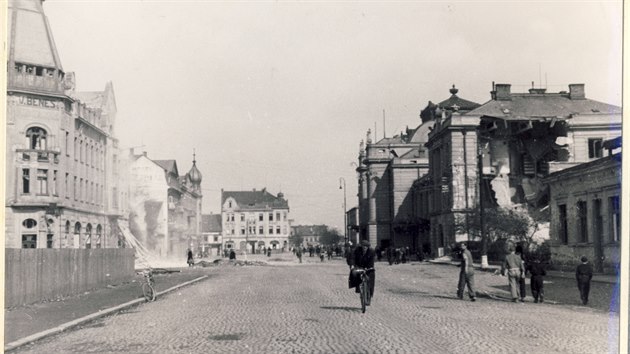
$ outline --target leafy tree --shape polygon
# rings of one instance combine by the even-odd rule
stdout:
[[[320,244],[327,246],[332,246],[336,245],[340,242],[342,241],[343,237],[339,234],[338,230],[329,227],[328,226],[322,235],[320,235],[319,240]]]
[[[304,239],[303,235],[300,234],[302,233],[296,232],[288,237],[289,244],[295,246],[295,247],[300,246],[300,248],[303,243]]]

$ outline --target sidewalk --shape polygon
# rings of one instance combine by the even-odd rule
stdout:
[[[5,309],[4,349],[7,351],[28,343],[63,331],[67,329],[115,312],[143,303],[140,276],[136,276],[132,281],[120,284],[110,285],[57,301],[45,302]],[[182,268],[180,269],[168,269],[176,272],[154,275],[157,297],[193,282],[204,280],[211,276],[210,268]]]
[[[592,281],[597,282],[614,284],[618,282],[618,277],[615,275],[597,273],[593,275]],[[566,278],[575,279],[575,272],[567,272],[552,270],[547,270],[547,276],[550,277]],[[448,257],[444,257],[437,259],[429,260],[430,263],[439,264],[444,264],[448,265],[459,266],[461,262],[452,260]],[[500,272],[502,266],[494,264],[489,264],[487,268],[483,269],[481,268],[481,264],[477,263],[473,263],[473,266],[477,269],[482,271],[495,272]]]

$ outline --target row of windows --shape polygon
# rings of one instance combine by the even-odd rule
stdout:
[[[99,170],[104,170],[104,166],[105,156],[104,150],[98,145],[93,144],[75,137],[74,140],[74,157],[75,161],[79,162],[86,165]],[[70,157],[69,142],[69,132],[66,132],[66,141],[65,145],[66,151],[66,155]]]
[[[263,226],[259,226],[257,229],[255,226],[251,226],[248,228],[242,227],[240,230],[240,235],[265,235]],[[272,227],[268,227],[268,235],[273,235],[275,229],[275,234],[280,235],[287,235],[287,227],[285,226],[281,227],[276,225],[276,228]],[[226,228],[227,234],[236,235],[236,229],[227,227],[229,228]]]
[[[264,221],[266,214],[268,215],[268,221],[274,221],[274,212],[268,212],[270,213],[258,213],[258,221]],[[283,212],[275,212],[275,221],[287,221],[287,211]],[[226,216],[226,221],[235,221],[235,213],[227,213]],[[246,219],[246,213],[240,213],[240,220],[244,222]],[[250,220],[255,217],[255,213],[250,213]]]
[[[86,224],[83,229],[81,222],[76,222],[73,227],[70,221],[66,221],[64,231],[66,243],[70,242],[69,240],[72,230],[72,244],[66,244],[66,247],[71,246],[74,248],[92,248],[92,244],[94,243],[96,248],[101,248],[101,243],[103,230],[102,226],[98,223],[95,228],[91,223]],[[38,240],[38,235],[36,230],[34,230],[37,225],[37,221],[30,218],[24,220],[22,223],[24,230],[22,234],[22,248],[37,248]],[[51,248],[56,247],[54,243],[55,239],[54,234],[50,232],[46,234],[46,248]]]
[[[51,177],[48,169],[36,169],[37,173],[35,183],[31,183],[31,169],[22,169],[22,183],[21,190],[22,194],[30,194],[34,189],[35,195],[47,195],[58,196],[58,171],[53,169]],[[73,178],[72,195],[76,201],[90,201],[98,205],[102,205],[104,188],[102,184],[97,183],[75,176]],[[70,177],[69,173],[66,173],[64,178],[65,196],[68,200],[71,196],[69,187]],[[50,178],[52,178],[52,183],[48,183]]]
[[[104,170],[105,154],[103,148],[100,144],[95,144],[92,142],[74,137],[74,157],[76,161],[99,170]],[[48,134],[46,130],[40,127],[32,127],[26,130],[26,146],[32,150],[48,150]],[[70,157],[70,133],[66,131],[65,138],[65,147],[66,155]]]
[[[575,206],[576,208],[576,237],[573,241],[577,243],[587,243],[593,241],[592,237],[589,237],[588,212],[588,206],[586,201],[578,201]],[[610,242],[620,242],[621,225],[620,200],[619,196],[608,197],[608,218],[610,221]],[[602,199],[594,199],[591,204],[592,220],[592,230],[597,235],[603,235]],[[567,204],[562,204],[558,206],[559,219],[558,230],[559,240],[564,244],[569,244],[569,232],[567,210]]]

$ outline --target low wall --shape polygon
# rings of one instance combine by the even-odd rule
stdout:
[[[73,295],[95,288],[127,281],[134,277],[134,249],[5,249],[5,308]]]

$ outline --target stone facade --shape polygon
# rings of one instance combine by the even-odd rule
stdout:
[[[121,186],[117,155],[117,141],[113,133],[116,117],[116,107],[112,83],[108,83],[102,92],[76,92],[73,73],[65,73],[61,65],[41,2],[37,0],[9,1],[9,26],[7,91],[6,200],[5,248],[110,248],[119,246],[117,222],[125,214],[127,197]]]
[[[620,263],[621,223],[620,203],[621,199],[621,152],[591,162],[578,165],[549,175],[545,180],[550,189],[551,226],[550,235],[553,265],[560,269],[573,270],[580,262],[580,257],[584,255],[588,257],[596,271],[615,272]]]

